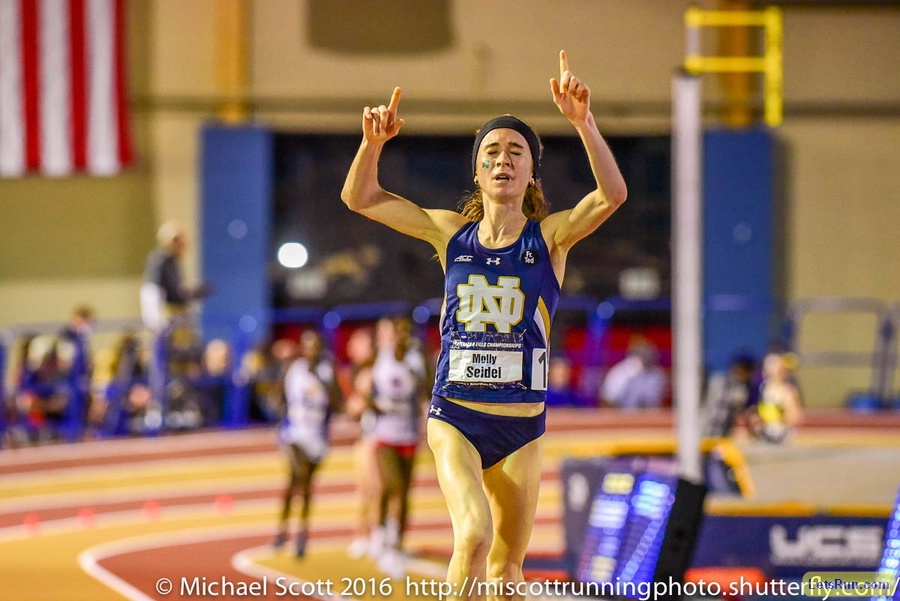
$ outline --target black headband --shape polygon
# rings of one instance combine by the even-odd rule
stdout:
[[[477,172],[476,168],[477,158],[481,143],[483,139],[491,130],[498,129],[511,129],[519,133],[524,137],[530,148],[531,155],[533,160],[533,170],[535,179],[538,179],[538,170],[541,153],[541,147],[539,139],[536,133],[526,123],[511,115],[504,115],[490,120],[479,130],[474,143],[472,158],[472,164],[473,174]]]

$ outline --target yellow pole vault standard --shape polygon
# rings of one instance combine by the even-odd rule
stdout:
[[[247,43],[247,35],[248,7],[247,0],[217,0],[216,6],[217,16],[217,47],[218,81],[224,102],[219,110],[219,117],[226,123],[234,124],[246,121],[247,117],[246,97],[248,76]]]
[[[672,85],[672,216],[673,258],[672,262],[673,396],[676,408],[677,456],[681,478],[699,484],[704,478],[700,449],[699,410],[703,370],[703,280],[702,276],[703,240],[702,208],[703,198],[703,135],[701,101],[701,75],[705,73],[761,73],[765,79],[765,122],[773,128],[782,121],[782,35],[780,10],[772,8],[761,11],[731,10],[704,10],[692,8],[685,12],[686,56],[683,67],[674,74]],[[701,49],[701,28],[706,26],[727,27],[764,27],[766,35],[764,56],[703,56]],[[727,90],[736,105],[735,120],[744,121],[743,101],[750,91],[740,81],[734,90]],[[728,52],[742,52],[750,47],[741,38],[725,45]]]
[[[757,72],[718,72],[719,87],[724,94],[725,102],[720,114],[720,118],[724,124],[733,127],[747,127],[754,122],[753,93],[757,77]],[[720,27],[716,54],[720,56],[733,57],[750,57],[757,53],[755,49],[756,28],[743,26]],[[719,0],[719,10],[744,11],[751,9],[750,0]]]
[[[779,8],[771,7],[761,11],[707,10],[694,7],[685,10],[687,45],[684,67],[688,73],[696,75],[707,73],[761,73],[764,80],[764,120],[771,128],[781,124],[783,116],[783,56],[782,47],[783,35],[782,14]],[[703,56],[700,46],[700,31],[701,27],[763,27],[765,39],[763,55],[755,57],[741,56]]]

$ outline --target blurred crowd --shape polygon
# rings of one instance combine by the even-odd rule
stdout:
[[[738,428],[744,428],[753,438],[771,443],[781,443],[788,439],[796,427],[803,419],[803,406],[801,392],[795,377],[796,356],[779,348],[771,348],[759,362],[750,354],[739,354],[733,359],[727,371],[712,374],[707,384],[705,398],[705,409],[706,415],[703,434],[709,437],[730,437]]]
[[[181,349],[169,346],[171,339],[165,339],[170,355],[159,392],[153,391],[154,338],[139,328],[122,330],[106,345],[97,345],[93,339],[94,311],[83,305],[75,309],[70,322],[55,333],[22,333],[8,345],[8,369],[2,390],[3,406],[0,416],[0,429],[3,433],[3,446],[22,446],[114,436],[151,434],[166,430],[183,430],[220,425],[226,390],[233,376],[230,345],[218,339]]]
[[[119,331],[107,344],[99,345],[93,335],[95,313],[89,306],[79,306],[57,332],[21,333],[6,347],[8,368],[2,392],[4,406],[0,414],[3,447],[118,436],[141,435],[215,427],[225,424],[275,424],[283,418],[284,373],[300,354],[300,336],[296,330],[236,354],[230,342],[216,338],[205,342],[191,325],[172,326],[162,335],[141,327]],[[744,427],[756,437],[776,442],[782,440],[803,415],[799,394],[793,376],[791,355],[773,350],[760,360],[744,355],[737,357],[728,372],[710,375],[705,395],[707,436],[729,435],[736,427]],[[595,390],[586,396],[578,378],[584,379],[584,368],[568,357],[565,349],[558,349],[549,367],[548,406],[609,407],[627,411],[662,408],[671,404],[670,369],[660,361],[660,351],[644,337],[634,336],[620,359],[601,369]],[[335,382],[352,407],[355,374],[371,353],[374,322],[358,324],[343,335],[330,337],[323,351],[335,365]],[[408,334],[420,350],[425,365],[432,365],[437,352],[423,332],[413,331],[406,319]],[[240,407],[241,415],[228,414],[230,405]]]

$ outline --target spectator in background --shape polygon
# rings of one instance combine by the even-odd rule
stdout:
[[[95,320],[95,311],[89,305],[79,305],[73,310],[70,320],[60,333],[61,338],[70,342],[74,346],[75,356],[73,360],[73,367],[77,367],[83,372],[90,372],[91,360],[89,344]]]
[[[29,366],[16,399],[17,407],[25,419],[29,442],[40,444],[57,440],[60,436],[60,427],[66,416],[70,392],[65,365],[66,361],[61,358],[58,338],[49,335],[35,338],[30,345],[28,361]]]
[[[136,332],[126,330],[116,343],[109,359],[109,374],[102,397],[107,404],[101,415],[95,414],[94,419],[101,423],[103,432],[109,435],[131,434],[138,435],[158,429],[161,421],[161,410],[158,404],[153,401],[148,384],[148,372],[145,351]]]
[[[658,351],[650,342],[642,338],[636,338],[629,346],[628,354],[623,360],[611,367],[602,383],[601,398],[607,403],[625,410],[630,410],[661,407],[668,389],[668,379],[664,370],[660,367]]]
[[[199,426],[202,420],[191,399],[192,394],[190,378],[199,375],[202,351],[191,310],[192,303],[208,295],[210,291],[209,285],[188,286],[184,281],[180,262],[187,245],[187,237],[183,228],[175,221],[166,221],[157,230],[157,245],[147,257],[143,283],[140,290],[141,315],[145,326],[153,335],[150,377],[150,387],[154,398],[160,400],[164,409],[166,426],[178,428]]]
[[[72,437],[79,436],[85,425],[93,403],[90,386],[93,368],[93,362],[90,346],[90,339],[95,319],[95,313],[92,307],[85,305],[79,305],[74,310],[68,323],[60,333],[59,337],[61,341],[70,345],[71,359],[66,367],[68,379],[70,384],[69,403],[69,411],[74,412],[69,417]]]
[[[752,355],[740,354],[733,359],[727,372],[710,375],[706,393],[706,420],[703,432],[704,436],[713,437],[726,437],[731,435],[738,417],[754,402],[757,391],[755,384],[757,361]]]
[[[34,404],[33,396],[27,393],[26,384],[30,378],[35,366],[32,360],[32,350],[38,335],[33,333],[27,333],[20,339],[13,366],[14,370],[13,379],[13,392],[6,408],[9,416],[9,423],[4,444],[8,444],[13,447],[20,447],[31,443],[34,438],[34,430],[31,417]]]
[[[190,310],[192,302],[206,297],[210,291],[209,285],[188,286],[184,283],[180,261],[187,246],[186,234],[180,225],[173,221],[166,221],[159,228],[157,234],[157,246],[147,257],[143,282],[140,292],[140,302],[142,318],[145,326],[155,337],[153,374],[151,386],[155,395],[161,398],[165,394],[162,373],[164,368],[170,374],[182,375],[199,365],[201,351]],[[155,366],[161,353],[166,357],[165,365]]]
[[[211,288],[206,284],[190,287],[184,283],[180,261],[187,246],[187,237],[181,226],[173,221],[166,221],[157,230],[157,246],[147,257],[144,276],[144,282],[141,289],[141,311],[145,326],[150,330],[157,333],[162,332],[170,321],[184,319],[192,301],[203,298],[209,294]]]
[[[213,339],[208,342],[204,348],[200,373],[194,380],[194,387],[196,391],[197,401],[205,427],[215,427],[222,423],[226,395],[228,390],[232,361],[232,351],[230,345],[223,339]]]
[[[749,407],[747,421],[749,430],[758,439],[774,443],[781,443],[790,435],[795,427],[804,418],[799,391],[792,377],[793,357],[789,353],[769,352],[764,358],[762,364],[762,380],[760,384],[758,403]]]

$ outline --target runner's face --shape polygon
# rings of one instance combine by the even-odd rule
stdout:
[[[532,177],[533,163],[528,143],[523,136],[514,130],[502,128],[490,131],[482,141],[476,163],[476,179],[483,192],[492,198],[523,197]]]

